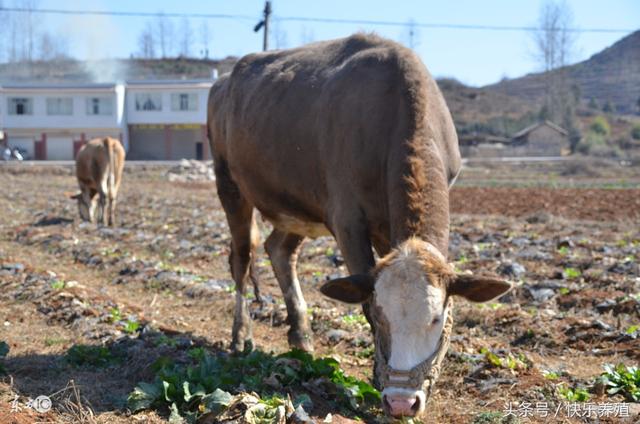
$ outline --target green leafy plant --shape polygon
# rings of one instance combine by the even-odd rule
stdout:
[[[73,345],[66,353],[66,360],[71,364],[78,367],[85,366],[105,367],[117,362],[117,358],[112,355],[111,351],[107,348],[102,346],[84,345]]]
[[[51,288],[53,288],[55,290],[61,290],[65,287],[65,283],[63,280],[57,279],[56,280],[50,282]]]
[[[122,321],[123,318],[120,310],[118,309],[120,308],[114,307],[116,308],[111,308],[109,311],[110,317],[110,321],[113,323],[120,321]]]
[[[562,246],[557,250],[560,255],[565,256],[569,254],[570,252],[569,248],[566,246]]]
[[[485,348],[480,349],[480,353],[483,354],[487,362],[493,366],[499,368],[505,368],[514,371],[518,369],[527,369],[528,365],[526,357],[522,353],[515,357],[511,354],[501,357],[496,354]]]
[[[637,366],[626,366],[622,363],[615,366],[608,364],[604,365],[604,372],[599,379],[608,387],[607,393],[611,395],[617,394],[621,394],[630,401],[636,402],[640,402],[640,368]]]
[[[224,403],[230,401],[221,393],[242,391],[259,393],[263,400],[270,399],[274,402],[281,402],[273,399],[283,399],[294,390],[304,390],[303,383],[312,382],[315,387],[323,387],[330,392],[337,405],[358,412],[365,408],[375,405],[380,401],[380,393],[367,383],[344,374],[336,360],[332,358],[314,358],[306,352],[295,350],[276,356],[256,350],[252,351],[248,350],[236,356],[213,356],[203,350],[196,348],[189,351],[190,364],[176,364],[164,357],[155,364],[156,377],[153,383],[140,383],[128,397],[128,406],[133,412],[150,408],[167,408],[190,421],[195,421],[206,411],[211,409],[211,401],[220,407],[227,407]]]
[[[124,328],[122,329],[128,334],[132,334],[139,330],[140,324],[140,323],[134,320],[128,319],[125,324]]]
[[[581,274],[580,270],[570,267],[566,267],[568,268],[564,268],[563,273],[566,279],[575,279],[580,278]]]
[[[566,387],[560,384],[557,388],[558,394],[560,397],[570,402],[585,402],[589,400],[591,396],[587,390],[583,388],[576,388]]]
[[[543,377],[548,380],[556,380],[560,377],[558,373],[554,371],[546,370],[545,369],[542,373]]]
[[[350,314],[342,316],[342,322],[347,325],[349,326],[360,325],[365,326],[363,325],[368,325],[368,322],[366,318],[363,314]]]

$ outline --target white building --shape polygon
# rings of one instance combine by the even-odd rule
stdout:
[[[19,147],[27,151],[30,158],[41,160],[72,160],[82,145],[92,138],[110,136],[121,140],[127,152],[127,158],[134,160],[172,160],[184,158],[209,159],[210,155],[206,132],[206,122],[208,94],[214,80],[188,80],[168,81],[159,80],[155,81],[132,81],[125,84],[46,84],[22,84],[4,85],[0,87],[0,129],[5,135],[5,142],[12,147]]]
[[[124,106],[124,86],[116,84],[84,84],[80,85],[54,84],[43,85],[33,84],[17,84],[0,86],[0,128],[5,134],[5,141],[8,145],[26,150],[30,158],[35,159],[66,160],[73,159],[80,147],[91,138],[109,136],[120,139],[127,146],[126,136],[123,132]]]
[[[152,160],[156,159],[173,160],[184,158],[205,159],[210,158],[206,127],[208,94],[213,82],[212,80],[187,80],[167,81],[160,80],[156,81],[127,81],[126,104],[126,120],[130,145],[127,157],[134,160]]]

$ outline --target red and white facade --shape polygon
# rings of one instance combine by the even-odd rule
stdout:
[[[184,158],[191,159],[210,159],[210,155],[206,127],[208,94],[213,82],[212,80],[182,80],[168,81],[164,80],[150,81],[127,81],[125,109],[127,131],[130,143],[127,157],[133,160],[176,160]]]
[[[125,90],[123,85],[114,84],[50,85],[16,85],[0,86],[0,128],[5,134],[5,143],[12,147],[18,147],[26,150],[29,158],[39,160],[72,160],[82,145],[92,138],[108,136],[120,139],[126,146],[127,142],[123,124],[124,118],[124,100]]]
[[[0,131],[4,132],[5,140],[0,142],[26,150],[29,158],[37,160],[73,160],[82,145],[92,138],[110,136],[121,140],[127,152],[127,158],[133,160],[210,159],[206,127],[208,93],[214,80],[189,80],[167,81],[159,80],[154,81],[133,81],[122,84],[80,84],[76,85],[54,84],[41,85],[35,84],[26,85],[18,84],[0,86]]]

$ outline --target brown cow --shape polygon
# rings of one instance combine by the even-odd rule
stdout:
[[[92,139],[79,150],[76,160],[76,175],[81,192],[71,197],[77,199],[80,217],[85,221],[94,222],[96,205],[99,207],[98,223],[111,226],[115,225],[115,211],[118,191],[124,166],[125,154],[124,148],[118,140],[109,137],[102,139]],[[105,214],[105,207],[109,209]]]
[[[251,277],[251,267],[258,238],[254,208],[275,227],[264,244],[287,304],[290,346],[312,350],[312,341],[306,308],[294,266],[304,236],[334,235],[352,275],[324,283],[322,293],[345,302],[361,303],[374,332],[375,348],[374,382],[383,390],[383,408],[392,416],[412,416],[423,412],[448,344],[451,327],[451,296],[456,295],[475,301],[487,301],[508,291],[509,283],[489,278],[455,274],[446,260],[449,228],[449,188],[459,171],[461,164],[454,124],[439,89],[418,57],[410,49],[373,35],[359,34],[347,38],[311,44],[300,48],[247,55],[238,62],[230,75],[222,77],[212,88],[209,97],[208,126],[215,167],[218,194],[226,214],[232,238],[230,259],[231,271],[237,287],[232,347],[240,350],[251,336],[251,325],[244,294]],[[376,267],[372,247],[383,258]]]

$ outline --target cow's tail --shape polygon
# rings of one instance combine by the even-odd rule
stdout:
[[[116,170],[115,165],[115,154],[113,148],[113,144],[109,138],[105,138],[103,142],[106,150],[107,158],[107,187],[109,199],[114,196],[115,186],[115,174]]]

